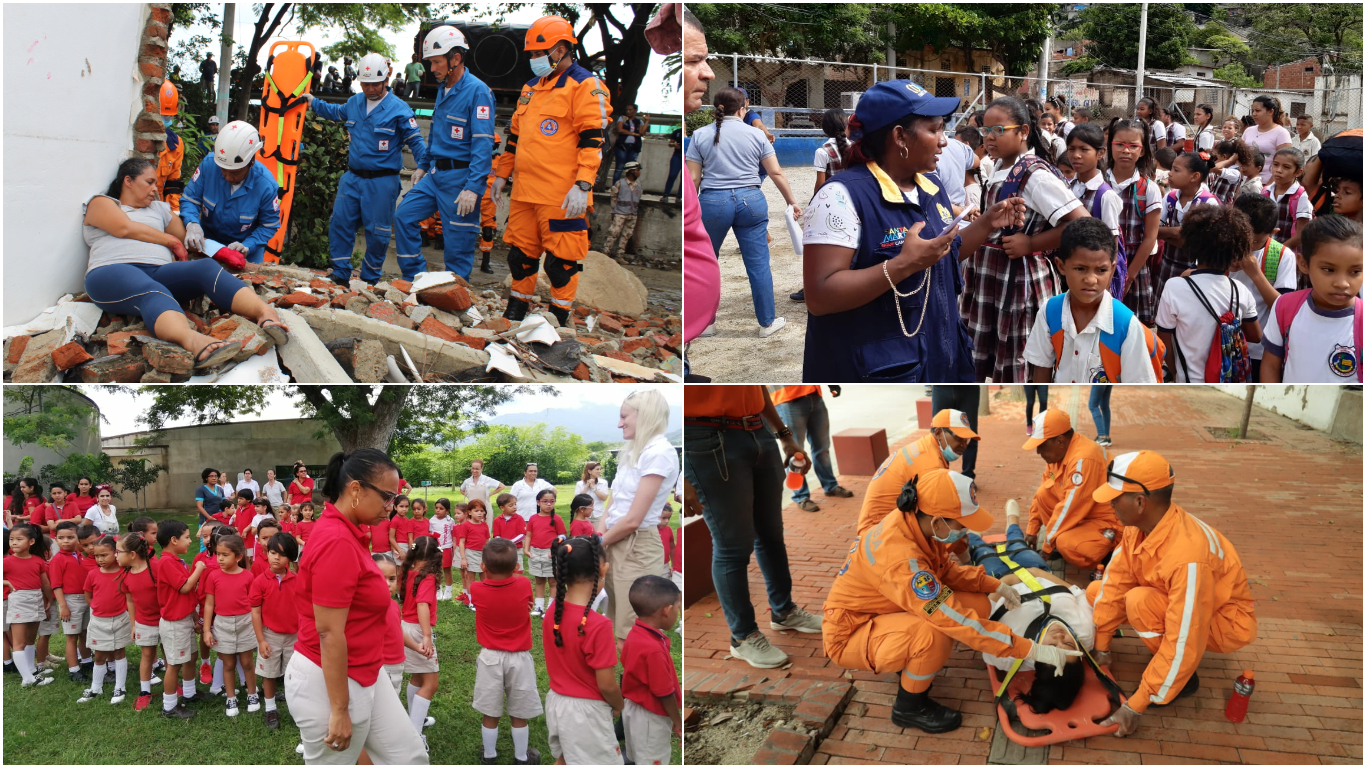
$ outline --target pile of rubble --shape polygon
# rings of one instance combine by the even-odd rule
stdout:
[[[276,308],[290,331],[289,342],[279,348],[261,328],[244,317],[223,312],[203,297],[185,306],[187,316],[202,334],[243,344],[235,359],[212,371],[195,373],[190,352],[152,337],[140,318],[103,313],[91,332],[74,323],[30,335],[13,335],[4,341],[4,380],[14,382],[151,383],[194,382],[244,383],[447,382],[681,381],[681,318],[648,308],[644,284],[605,256],[592,251],[569,323],[563,328],[544,302],[536,302],[525,320],[515,324],[501,317],[507,302],[504,292],[478,289],[452,273],[423,273],[415,283],[394,279],[371,286],[354,279],[348,287],[335,284],[322,272],[278,265],[264,265],[238,275]],[[542,272],[539,295],[548,296],[548,284]],[[83,293],[69,301],[89,302]]]

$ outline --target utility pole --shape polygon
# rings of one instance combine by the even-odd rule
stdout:
[[[1144,2],[1141,8],[1141,20],[1135,93],[1132,106],[1135,117],[1137,102],[1143,98],[1143,87],[1145,68],[1148,9],[1148,3]]]
[[[898,64],[895,50],[896,30],[895,23],[889,21],[887,25],[887,31],[888,35],[886,53],[887,65],[893,68]],[[896,79],[894,68],[893,69],[888,79]]]
[[[1048,98],[1048,87],[1047,83],[1049,75],[1049,62],[1051,58],[1052,38],[1050,29],[1049,35],[1045,40],[1042,47],[1038,64],[1039,68],[1038,74],[1039,86],[1039,102],[1045,102]]]
[[[221,37],[219,72],[215,113],[224,127],[228,121],[230,74],[232,59],[233,34],[235,18],[235,3],[224,3],[224,12],[223,29]]]

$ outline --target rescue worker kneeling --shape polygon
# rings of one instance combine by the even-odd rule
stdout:
[[[1107,468],[1107,484],[1093,492],[1096,502],[1113,503],[1115,514],[1126,527],[1102,580],[1091,583],[1086,592],[1095,609],[1097,662],[1108,665],[1111,641],[1119,625],[1127,620],[1153,655],[1134,694],[1105,724],[1119,723],[1118,737],[1136,731],[1140,715],[1150,706],[1165,706],[1198,690],[1197,668],[1205,652],[1232,653],[1256,638],[1257,627],[1248,581],[1237,552],[1222,534],[1172,502],[1175,475],[1167,461],[1152,451],[1141,451],[1118,456]]]
[[[1121,527],[1110,504],[1093,497],[1093,492],[1105,484],[1106,453],[1092,439],[1074,431],[1067,413],[1058,409],[1046,409],[1035,417],[1033,436],[1023,444],[1023,450],[1034,450],[1047,463],[1041,483],[1031,503],[1025,539],[1051,559],[1061,558],[1083,570],[1092,569],[1106,558],[1114,547]]]
[[[244,121],[231,121],[215,139],[213,155],[203,159],[181,196],[181,216],[186,226],[185,246],[192,251],[203,252],[209,239],[242,253],[246,262],[261,264],[264,259],[266,245],[280,228],[279,189],[273,175],[257,158],[261,143],[256,129]]]
[[[991,596],[1000,598],[1008,607],[1020,606],[1019,592],[975,567],[960,566],[950,556],[949,547],[965,536],[967,530],[987,531],[993,523],[991,515],[978,507],[974,481],[959,473],[941,468],[911,479],[903,488],[894,511],[857,539],[825,602],[824,647],[827,656],[842,667],[883,673],[900,672],[900,688],[890,716],[895,725],[936,733],[954,730],[962,724],[960,713],[929,698],[928,690],[958,640],[979,652],[1046,663],[1061,673],[1069,656],[1080,656],[1080,652],[1037,643],[1014,634],[1006,625],[988,620]]]

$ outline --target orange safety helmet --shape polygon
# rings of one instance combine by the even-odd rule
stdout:
[[[159,96],[160,108],[160,114],[164,116],[177,115],[179,98],[177,89],[171,81],[167,79],[160,88]]]
[[[572,46],[578,43],[570,23],[562,17],[553,15],[540,18],[526,31],[524,50],[546,50],[554,46],[557,42],[567,40]]]

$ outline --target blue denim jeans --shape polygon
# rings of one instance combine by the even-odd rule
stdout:
[[[1112,385],[1091,385],[1089,400],[1089,408],[1097,429],[1097,436],[1109,437],[1111,420],[1110,399],[1112,392]]]
[[[1026,424],[1032,424],[1035,413],[1035,401],[1037,396],[1039,411],[1047,410],[1048,394],[1048,385],[1024,385],[1024,392],[1026,400]]]
[[[620,179],[623,174],[623,168],[626,163],[636,161],[641,153],[639,149],[632,150],[624,148],[618,147],[614,151],[616,161],[613,178],[613,183]]]
[[[970,426],[975,433],[978,429],[978,414],[980,398],[980,385],[935,385],[931,388],[932,411],[937,414],[940,410],[949,409],[959,410],[967,415]],[[962,457],[962,466],[961,473],[975,479],[975,465],[978,449],[979,440],[969,440]]]
[[[733,639],[739,641],[758,629],[749,593],[748,570],[751,552],[755,555],[766,584],[770,609],[776,615],[785,615],[795,606],[791,599],[792,582],[783,535],[782,507],[784,470],[778,442],[767,429],[751,431],[690,426],[684,432],[684,475],[696,492],[713,539],[712,568],[713,582]]]
[[[1020,567],[1047,569],[1047,564],[1042,556],[1027,544],[1023,530],[1017,525],[1010,525],[1007,530],[1006,553]],[[1009,568],[1001,561],[995,549],[996,545],[985,543],[979,535],[969,532],[969,548],[973,564],[983,566],[988,575],[998,579],[1010,572]]]
[[[784,424],[791,429],[794,439],[799,446],[804,442],[809,442],[814,471],[824,490],[828,492],[838,486],[830,457],[830,433],[828,411],[820,394],[812,394],[775,406]],[[810,498],[810,491],[804,475],[802,487],[793,493],[793,501],[800,503]]]
[[[671,156],[667,180],[664,189],[663,196],[670,196],[679,194],[673,191],[675,183],[681,174],[682,162],[682,156],[680,152],[676,152]]]
[[[709,189],[701,191],[699,198],[703,224],[710,238],[714,251],[718,256],[727,232],[734,230],[748,275],[756,318],[761,326],[767,327],[773,323],[776,315],[767,241],[768,213],[767,198],[757,186],[733,189]]]

